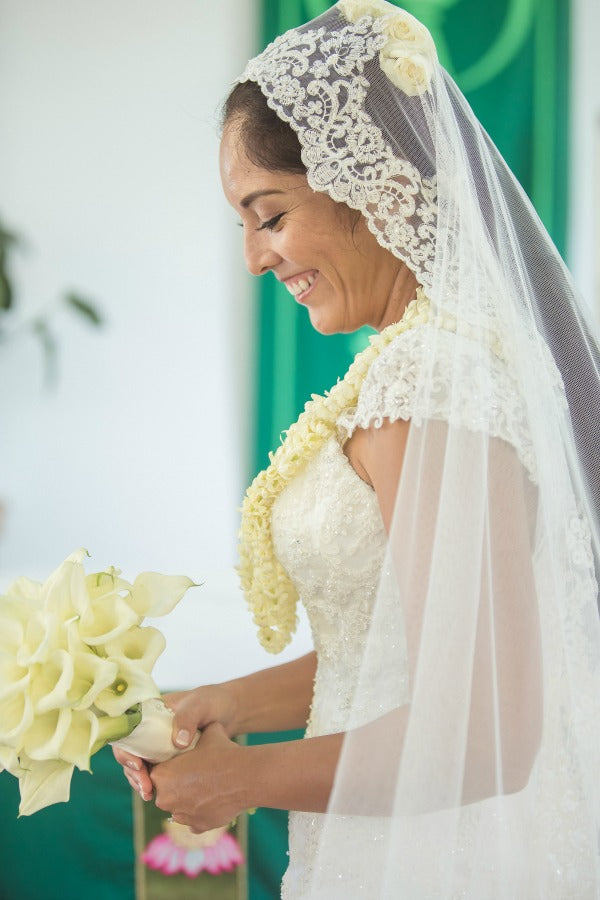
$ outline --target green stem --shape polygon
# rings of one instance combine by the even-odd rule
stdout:
[[[131,734],[141,721],[142,717],[141,704],[139,703],[119,716],[102,716],[98,718],[99,725],[98,736],[90,754],[92,755],[106,745],[107,743],[121,739]]]

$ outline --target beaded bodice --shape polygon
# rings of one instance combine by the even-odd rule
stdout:
[[[375,492],[357,474],[344,454],[336,436],[327,441],[321,450],[280,494],[273,507],[272,534],[276,553],[296,585],[308,615],[318,659],[311,712],[306,737],[345,731],[350,721],[350,714],[372,718],[372,709],[356,709],[355,693],[363,651],[385,552],[386,535]],[[290,864],[282,884],[282,899],[303,900],[310,896],[311,879],[315,876],[314,863],[322,833],[323,817],[311,813],[291,812],[289,830]],[[348,836],[349,853],[359,853],[364,851],[364,822],[348,819]]]
[[[280,495],[273,508],[272,531],[276,553],[297,587],[307,611],[318,660],[313,703],[308,733],[314,735],[339,731],[345,729],[358,673],[358,669],[384,554],[386,536],[375,493],[354,471],[336,438],[332,437],[319,453]]]

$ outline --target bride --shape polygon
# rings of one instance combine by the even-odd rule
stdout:
[[[249,65],[225,102],[220,169],[225,195],[242,220],[247,268],[256,275],[273,272],[324,335],[370,326],[378,333],[326,397],[314,397],[247,493],[242,512],[240,576],[263,646],[275,654],[287,644],[295,627],[298,597],[308,610],[315,651],[294,662],[226,683],[170,696],[175,718],[174,743],[185,748],[198,727],[203,731],[196,749],[151,769],[125,752],[115,752],[134,788],[197,832],[222,825],[248,807],[267,806],[290,810],[290,861],[281,892],[285,898],[508,898],[600,898],[598,768],[600,752],[598,585],[600,480],[598,476],[598,352],[569,276],[528,201],[453,82],[439,65],[430,33],[409,14],[381,0],[341,0],[321,17],[280,37]],[[240,733],[306,727],[305,740],[243,748],[230,739]]]

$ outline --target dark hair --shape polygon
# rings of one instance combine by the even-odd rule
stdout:
[[[252,81],[236,83],[223,105],[221,124],[222,131],[233,121],[239,129],[245,152],[251,162],[269,171],[280,171],[292,174],[306,174],[306,168],[302,162],[300,144],[297,136],[289,124],[281,120],[268,105],[265,97],[256,83]]]

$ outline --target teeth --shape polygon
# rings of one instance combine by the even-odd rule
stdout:
[[[297,296],[305,291],[314,283],[316,276],[314,275],[309,275],[305,278],[300,279],[296,282],[287,282],[286,285],[288,289],[293,296]]]

